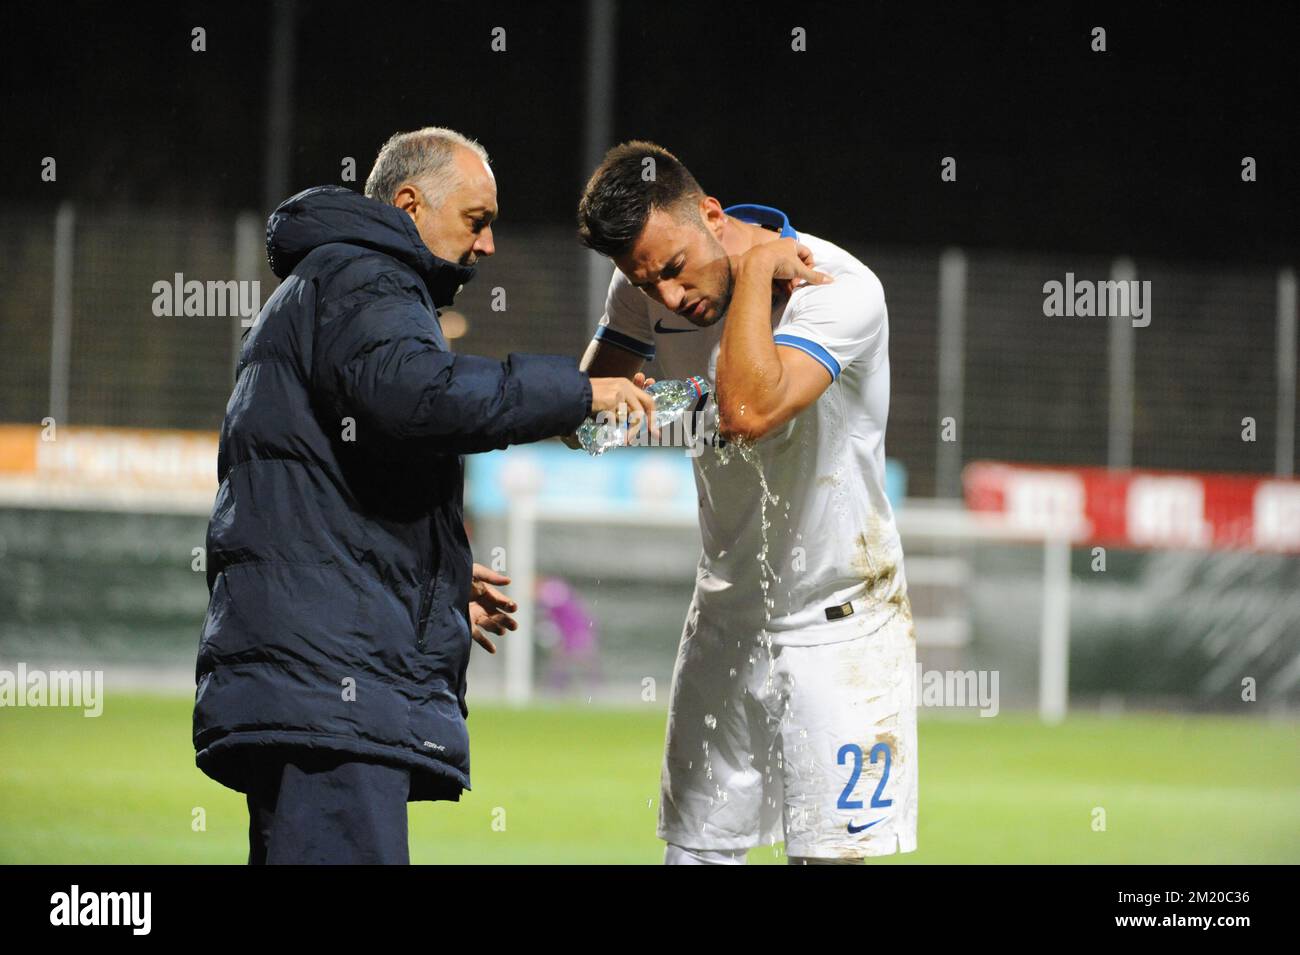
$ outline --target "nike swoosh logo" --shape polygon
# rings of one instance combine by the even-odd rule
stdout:
[[[692,332],[700,330],[700,327],[684,328],[672,328],[663,326],[662,319],[656,321],[654,328],[654,332],[663,334],[682,333]]]
[[[850,834],[859,833],[884,820],[882,816],[882,819],[878,819],[861,826],[856,826],[851,822],[847,824],[847,829]]]

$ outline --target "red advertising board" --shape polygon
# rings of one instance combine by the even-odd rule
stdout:
[[[967,466],[963,475],[966,505],[971,511],[1001,514],[1010,527],[1031,534],[1063,534],[1081,543],[1143,548],[1248,549],[1273,552],[1300,553],[1300,481],[1257,476],[1095,468],[1053,468],[978,461]]]

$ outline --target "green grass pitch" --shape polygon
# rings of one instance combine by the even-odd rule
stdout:
[[[1300,735],[1294,722],[1176,715],[1074,716],[1058,727],[1043,726],[1030,714],[1004,714],[992,719],[927,718],[920,722],[919,850],[870,863],[1298,863],[1300,856]],[[0,709],[0,863],[244,863],[247,852],[247,815],[243,796],[218,786],[195,769],[190,738],[190,699],[139,694],[110,696],[99,718],[85,718],[78,709]],[[520,711],[470,703],[474,790],[457,803],[416,803],[409,806],[413,863],[658,863],[663,851],[654,834],[664,722],[663,709],[617,710],[588,706],[538,707]],[[754,849],[751,863],[784,863],[779,845]],[[1093,831],[1094,807],[1105,809],[1105,831]],[[192,821],[201,807],[206,827],[196,832]]]

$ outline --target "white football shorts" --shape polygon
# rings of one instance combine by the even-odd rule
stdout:
[[[904,597],[897,612],[871,633],[864,615],[853,615],[800,632],[801,644],[815,633],[816,645],[792,646],[751,633],[729,631],[724,621],[703,618],[693,601],[687,616],[673,674],[661,785],[658,837],[685,848],[704,850],[747,849],[784,840],[787,857],[850,859],[915,851],[917,842],[917,743],[914,628],[909,603]]]

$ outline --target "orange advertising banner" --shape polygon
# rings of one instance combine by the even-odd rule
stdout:
[[[209,506],[217,488],[218,436],[216,432],[55,426],[0,425],[0,500],[7,504],[32,505],[67,503],[147,506],[154,499],[167,509],[201,510],[205,502]]]

